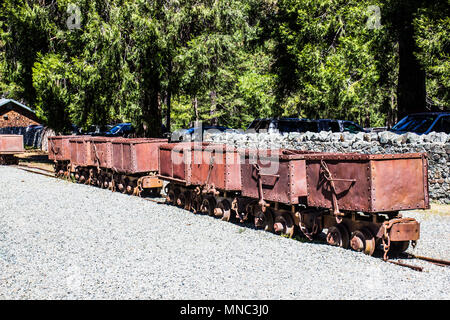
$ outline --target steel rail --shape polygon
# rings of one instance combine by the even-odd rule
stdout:
[[[45,176],[55,178],[59,178],[54,175],[53,171],[51,171],[35,167],[26,166],[18,165],[14,165],[10,167],[12,167],[28,172],[38,174]],[[42,172],[40,172],[35,170],[39,170]]]

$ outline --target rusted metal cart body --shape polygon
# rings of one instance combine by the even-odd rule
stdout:
[[[266,200],[286,204],[299,204],[302,197],[307,197],[306,172],[306,157],[315,153],[310,151],[289,150],[285,149],[280,149],[276,150],[259,151],[255,150],[246,150],[241,154],[245,155],[245,161],[241,164],[242,195],[247,197]]]
[[[3,134],[5,135],[0,135],[0,154],[6,155],[7,154],[16,154],[21,153],[25,151],[24,149],[23,136],[21,135]]]
[[[159,176],[165,180],[172,181],[187,185],[191,185],[191,173],[190,158],[191,160],[190,151],[192,150],[194,143],[184,143],[163,144],[159,146],[158,167]],[[201,145],[207,145],[206,143]]]
[[[408,154],[371,155],[361,154],[324,154],[307,156],[306,162],[307,202],[309,206],[361,212],[376,213],[415,209],[429,209],[427,173],[427,160],[425,154],[415,153]]]
[[[166,144],[159,147],[159,178],[170,182],[166,187],[167,201],[189,210],[207,213],[227,221],[231,220],[232,207],[238,205],[234,202],[241,189],[240,166],[240,154],[236,148],[227,146],[223,144],[203,143],[192,142],[194,143],[186,143]]]
[[[54,136],[48,137],[48,156],[49,160],[60,161],[69,161],[71,153],[69,139],[73,139],[77,137],[75,136],[65,135],[67,136]]]
[[[112,141],[118,138],[106,137],[92,137],[89,144],[90,150],[90,163],[95,166],[103,168],[111,168],[113,163],[112,152]]]
[[[84,167],[95,166],[94,162],[92,161],[91,152],[91,136],[79,136],[77,137],[69,138],[70,154],[70,162],[73,169],[79,166]]]
[[[211,189],[230,191],[241,191],[240,162],[240,155],[237,149],[223,144],[211,144],[207,145],[194,145],[191,150],[190,179],[190,183],[194,185],[204,185]]]
[[[18,164],[18,158],[13,155],[18,154],[25,152],[24,148],[23,137],[22,135],[15,135],[5,134],[0,136],[0,165]]]
[[[196,143],[178,143],[162,145],[159,151],[159,175],[164,179],[180,183],[185,185],[206,186],[219,190],[232,191],[241,191],[240,164],[240,154],[237,148],[231,147],[224,144]]]
[[[122,138],[118,139],[112,140],[112,163],[111,168],[117,171],[129,174],[134,174],[154,171],[158,171],[158,150],[159,146],[168,142],[168,139],[148,138],[141,138],[129,139]]]
[[[150,189],[159,191],[162,187],[162,181],[156,177],[158,166],[158,148],[160,144],[167,143],[167,139],[141,138],[136,138],[132,139],[119,137],[102,137],[80,136],[82,137],[69,138],[70,160],[69,166],[75,180],[82,183],[95,185],[130,194],[141,194],[145,190]]]

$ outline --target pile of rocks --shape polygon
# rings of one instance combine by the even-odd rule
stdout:
[[[441,203],[450,204],[450,134],[432,132],[426,135],[418,135],[414,133],[396,134],[390,131],[352,134],[348,132],[336,133],[323,131],[319,133],[312,132],[279,134],[275,133],[219,133],[206,135],[206,140],[210,142],[225,143],[241,147],[256,148],[281,148],[316,151],[321,152],[355,152],[367,154],[384,154],[425,152],[429,155],[429,190],[430,198]]]

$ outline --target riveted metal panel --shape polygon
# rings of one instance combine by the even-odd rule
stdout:
[[[167,143],[167,139],[143,138],[118,138],[111,141],[112,145],[112,169],[118,172],[121,172],[129,174],[143,173],[158,170],[158,147],[163,144]]]
[[[416,221],[408,221],[406,222],[393,224],[390,230],[389,231],[389,237],[391,241],[408,241],[412,240],[414,241],[419,239],[420,237],[420,223]]]
[[[167,150],[161,149],[159,151],[159,174],[165,176],[171,177],[173,176],[172,167],[170,159],[171,154],[171,150]]]
[[[70,152],[70,161],[72,165],[77,166],[89,166],[93,165],[90,155],[91,151],[90,144],[90,136],[83,136],[81,137],[77,137],[69,138]]]
[[[112,153],[113,155],[112,146],[112,141],[118,138],[108,137],[92,137],[90,147],[91,148],[90,153],[91,160],[90,160],[93,165],[105,168],[110,168],[113,166]]]
[[[190,167],[191,171],[191,184],[198,185],[205,185],[214,186],[216,189],[228,191],[237,191],[241,190],[240,166],[240,157],[236,148],[228,146],[224,144],[204,144],[193,145],[191,151],[191,159],[192,159]]]
[[[307,202],[309,206],[328,208],[333,208],[333,194],[335,192],[339,209],[343,210],[369,212],[384,212],[423,208],[428,208],[428,192],[426,184],[426,171],[423,167],[425,162],[423,154],[415,153],[413,154],[373,155],[351,154],[325,154],[308,156],[306,163],[308,197]],[[324,176],[322,161],[326,165],[331,174],[331,178],[334,183],[335,188],[333,192],[331,184]]]
[[[73,136],[50,136],[52,137],[48,137],[48,156],[49,160],[66,161],[70,160],[70,146],[69,139],[73,139],[75,137]]]
[[[159,146],[159,169],[160,167],[159,176],[165,180],[176,181],[180,183],[189,184],[191,173],[188,165],[191,161],[190,157],[191,157],[190,151],[192,147],[192,143],[172,143],[170,144],[163,144]]]
[[[8,134],[4,135],[0,135],[0,154],[15,154],[24,152],[23,137],[22,135],[11,135]]]
[[[262,184],[262,197],[266,200],[290,204],[296,204],[300,203],[300,197],[307,196],[305,162],[305,157],[314,152],[306,151],[281,149],[279,150],[245,150],[241,151],[246,160],[241,165],[241,173],[242,195],[247,197],[259,199],[259,178]]]
[[[372,176],[372,188],[374,191],[374,197],[372,200],[372,212],[394,211],[412,209],[423,209],[429,207],[426,198],[427,188],[424,184],[424,174],[422,157],[416,158],[396,159],[390,160],[386,159],[382,160],[371,160]]]
[[[340,180],[334,181],[335,190],[333,192],[331,184],[325,178],[321,171],[321,164],[320,160],[306,160],[307,181],[308,195],[307,202],[309,206],[328,208],[333,208],[333,193],[335,192],[340,210],[359,211],[370,212],[370,203],[369,201],[371,193],[370,184],[370,172],[367,161],[362,160],[336,159],[332,156],[324,156],[324,160],[330,172],[333,179],[355,180],[354,182],[350,181],[342,181]]]

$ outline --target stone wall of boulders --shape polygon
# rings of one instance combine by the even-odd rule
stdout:
[[[346,132],[342,133],[322,132],[318,133],[309,132],[303,133],[289,133],[284,135],[273,133],[220,133],[206,135],[206,140],[211,142],[224,143],[242,147],[266,149],[267,148],[282,148],[304,150],[311,150],[321,152],[356,152],[368,154],[382,154],[428,152],[429,160],[429,195],[432,200],[441,203],[450,204],[450,134],[432,132],[426,135],[418,135],[413,133],[397,134],[387,131],[375,133],[362,133],[354,134]]]

